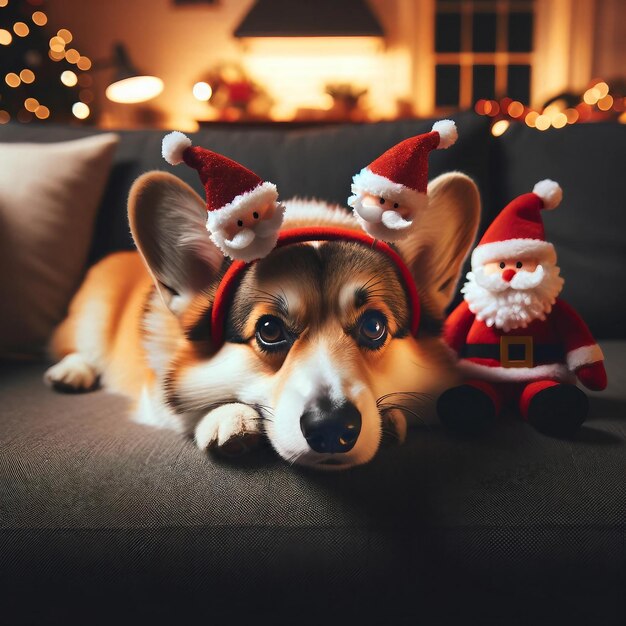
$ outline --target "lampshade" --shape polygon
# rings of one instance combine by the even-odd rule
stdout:
[[[237,37],[310,37],[355,36],[382,37],[384,33],[380,24],[364,0],[258,0],[242,21],[233,34]]]
[[[106,89],[105,94],[109,100],[119,103],[135,103],[148,101],[161,93],[163,89],[163,81],[158,77],[143,74],[133,65],[123,44],[118,43],[114,47],[113,65],[116,69],[114,81]]]

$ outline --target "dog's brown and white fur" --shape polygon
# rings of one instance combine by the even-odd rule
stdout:
[[[60,361],[46,372],[45,380],[58,389],[89,390],[99,382],[111,390],[136,399],[136,419],[143,423],[192,434],[199,448],[244,449],[264,435],[284,460],[321,468],[344,468],[368,462],[378,451],[383,432],[391,429],[403,441],[410,416],[427,414],[437,393],[455,382],[455,369],[437,333],[458,279],[461,266],[475,235],[480,207],[476,185],[459,172],[440,176],[428,186],[429,206],[419,216],[411,235],[397,247],[413,274],[423,306],[418,340],[407,331],[409,312],[405,293],[392,264],[382,255],[356,243],[335,242],[294,245],[275,250],[248,270],[238,289],[228,315],[225,346],[213,352],[209,322],[212,297],[228,264],[205,230],[206,212],[203,200],[178,178],[163,172],[151,172],[140,177],[132,188],[129,201],[129,223],[139,251],[113,254],[92,267],[51,341],[51,352]],[[309,447],[300,427],[300,418],[312,403],[352,402],[361,414],[362,428],[354,448],[343,454],[320,453]],[[298,200],[288,202],[284,227],[331,224],[359,230],[354,217],[341,208]],[[296,338],[287,353],[266,354],[255,341],[255,323],[264,314],[276,315],[294,330]],[[358,346],[352,328],[363,310],[378,310],[386,316],[389,334],[382,348],[373,351]]]

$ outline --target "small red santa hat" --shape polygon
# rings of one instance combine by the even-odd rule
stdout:
[[[488,262],[504,259],[532,257],[545,262],[556,263],[556,253],[553,245],[545,240],[545,233],[541,213],[542,209],[550,210],[556,208],[562,200],[562,189],[556,182],[547,179],[539,182],[534,186],[533,192],[521,195],[508,204],[495,219],[486,231],[472,254],[472,267],[477,268]]]
[[[165,136],[162,143],[162,157],[172,165],[177,165],[184,161],[189,166],[197,170],[206,193],[206,203],[208,214],[208,226],[210,230],[218,229],[233,219],[249,212],[258,206],[271,201],[275,202],[278,197],[276,186],[269,182],[265,182],[256,174],[235,161],[204,148],[193,146],[191,140],[181,132],[175,131]]]
[[[388,150],[353,177],[352,194],[371,194],[384,197],[407,207],[415,209],[421,208],[425,204],[428,179],[428,156],[431,150],[448,148],[456,142],[458,135],[455,123],[451,120],[439,120],[433,126],[431,132],[409,138],[399,143]]]

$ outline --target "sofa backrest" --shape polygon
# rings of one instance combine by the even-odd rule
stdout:
[[[626,126],[612,123],[583,124],[543,133],[516,123],[501,137],[493,138],[489,131],[490,119],[466,112],[454,116],[459,130],[459,141],[449,149],[434,151],[430,155],[429,178],[450,170],[463,171],[475,179],[480,189],[483,203],[482,233],[499,211],[515,196],[530,191],[538,180],[552,177],[564,188],[564,201],[560,207],[544,216],[548,238],[555,244],[566,285],[563,295],[583,316],[598,337],[625,337],[626,331],[621,323],[622,311],[626,309],[626,290],[619,275],[626,266],[626,178],[621,172],[626,144]],[[211,129],[189,134],[193,143],[213,150],[236,160],[277,185],[281,198],[313,197],[344,205],[349,195],[352,176],[391,146],[407,137],[429,131],[434,120],[405,120],[364,125],[354,124],[297,130],[273,129],[251,130]],[[126,198],[133,179],[151,169],[170,170],[203,194],[196,171],[185,166],[171,167],[161,158],[161,140],[165,133],[159,130],[118,131],[121,138],[99,214],[90,256],[91,263],[112,251],[133,248],[126,217]],[[41,142],[61,141],[93,134],[95,130],[44,125],[26,126],[9,124],[0,127],[0,142],[30,141]]]

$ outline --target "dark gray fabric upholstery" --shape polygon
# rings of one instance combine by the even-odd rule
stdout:
[[[94,604],[109,620],[119,617],[119,607],[130,605],[153,621],[191,614],[228,619],[257,611],[257,623],[289,621],[290,611],[311,605],[299,621],[359,617],[362,623],[422,623],[418,616],[469,623],[498,624],[504,615],[516,614],[505,623],[562,624],[621,624],[626,583],[626,342],[604,343],[611,386],[604,394],[592,394],[590,420],[573,440],[550,439],[508,415],[490,435],[475,441],[454,441],[435,424],[413,430],[406,446],[385,448],[372,464],[346,473],[321,474],[289,467],[268,448],[234,463],[201,454],[192,443],[175,434],[134,424],[127,419],[128,402],[103,391],[76,395],[57,394],[42,385],[43,364],[3,364],[0,382],[0,554],[0,587],[10,606],[25,616],[56,615],[62,624]],[[33,588],[45,598],[45,605],[22,602]],[[590,619],[604,614],[605,622]]]

